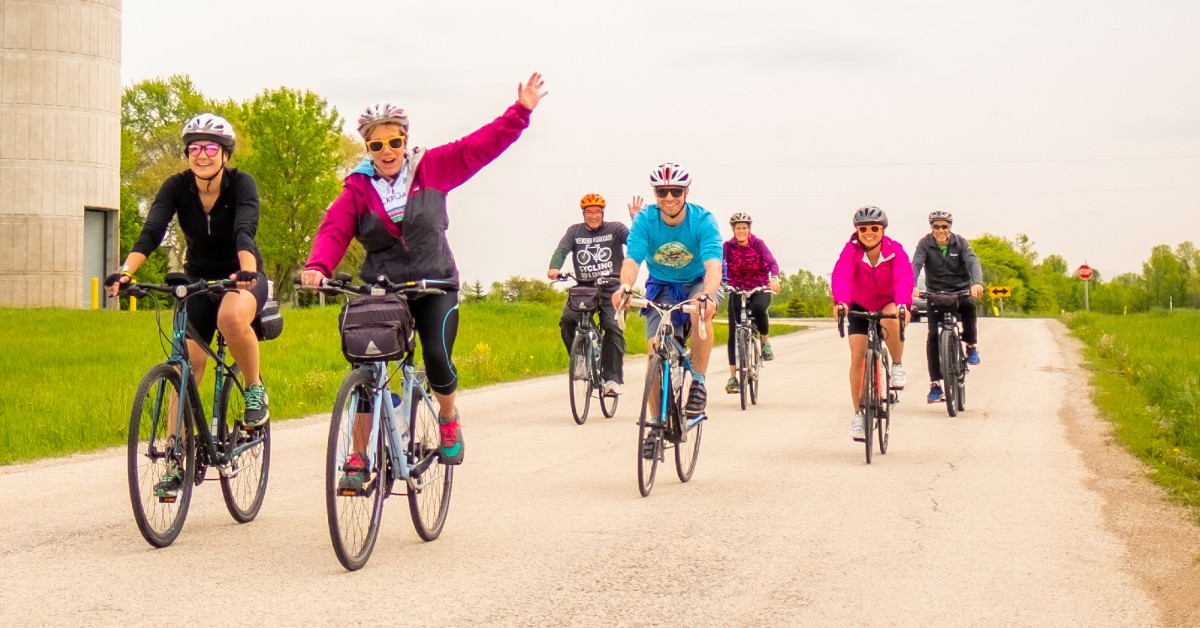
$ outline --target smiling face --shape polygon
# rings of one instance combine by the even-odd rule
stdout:
[[[586,207],[582,210],[584,223],[589,230],[596,230],[600,228],[603,222],[604,216],[604,208],[593,205]]]
[[[749,236],[751,232],[750,225],[744,222],[740,222],[733,225],[733,232],[736,242],[741,245],[745,245],[748,241]]]
[[[210,141],[198,140],[190,143],[187,147],[188,163],[191,170],[196,176],[206,179],[210,179],[220,172],[227,159],[226,153],[220,145]]]
[[[676,217],[683,209],[686,202],[688,189],[676,186],[663,186],[655,188],[657,204],[661,212],[672,218]]]
[[[931,229],[934,236],[935,240],[939,246],[943,246],[948,245],[950,233],[950,223],[939,220],[931,224]]]
[[[884,228],[881,224],[862,224],[857,226],[857,232],[859,240],[865,248],[871,249],[880,244],[883,236]]]
[[[368,151],[377,173],[388,178],[394,178],[401,170],[403,163],[406,144],[406,136],[400,126],[396,124],[386,123],[375,126],[369,133],[365,141]]]

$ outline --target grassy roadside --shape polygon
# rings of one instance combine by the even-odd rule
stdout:
[[[165,340],[160,340],[153,312],[0,309],[0,335],[6,346],[0,360],[0,464],[107,447],[125,442],[132,395],[147,368],[165,359]],[[463,389],[566,371],[567,359],[557,328],[561,309],[544,305],[483,302],[463,305],[454,355]],[[299,417],[327,411],[348,367],[341,355],[337,324],[338,307],[285,310],[285,331],[279,339],[261,344],[264,377],[270,392],[272,420]],[[629,354],[645,353],[644,326],[640,317],[630,316],[626,349]],[[211,406],[211,370],[200,388],[206,409]],[[724,324],[716,326],[717,352],[727,336]],[[800,329],[779,325],[775,335]],[[166,310],[163,323],[169,327],[170,317]]]
[[[1073,333],[1087,344],[1086,355],[1092,369],[1092,398],[1103,415],[1113,423],[1118,440],[1152,469],[1152,477],[1176,499],[1192,508],[1200,521],[1200,354],[1195,350],[1200,344],[1200,312],[1193,310],[1175,310],[1123,316],[1086,313],[1072,315],[1066,321]]]

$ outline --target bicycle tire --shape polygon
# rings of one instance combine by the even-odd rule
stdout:
[[[865,453],[866,463],[871,465],[873,452],[873,435],[877,402],[875,401],[878,397],[877,386],[878,379],[876,354],[874,350],[868,349],[866,356],[866,362],[864,366],[864,384],[861,398],[864,418]]]
[[[704,419],[697,422],[689,429],[687,425],[688,419],[684,411],[686,391],[689,391],[692,379],[690,371],[685,370],[680,387],[677,391],[673,391],[672,410],[673,420],[679,421],[678,432],[680,436],[678,440],[674,445],[674,456],[677,475],[681,482],[685,483],[690,480],[694,472],[698,458],[701,441]]]
[[[240,369],[235,364],[223,380],[220,399],[217,406],[221,419],[218,423],[218,442],[230,448],[243,448],[229,463],[228,470],[220,474],[220,484],[223,498],[229,513],[237,523],[248,523],[256,517],[264,500],[270,468],[270,441],[271,425],[270,421],[252,430],[244,430],[241,423],[245,410],[244,389],[241,382]]]
[[[654,410],[651,406],[652,395],[656,390],[661,391],[664,379],[669,377],[662,357],[654,354],[650,359],[646,374],[642,405],[638,421],[639,431],[637,453],[639,491],[642,497],[648,496],[653,488],[658,463],[663,454],[663,430],[661,425],[652,423]],[[653,453],[648,459],[642,453],[648,449]]]
[[[592,395],[594,388],[592,376],[592,366],[588,356],[587,338],[582,334],[577,333],[574,338],[569,356],[568,379],[571,410],[576,424],[583,425],[586,421]],[[581,361],[586,365],[581,378],[576,371],[577,361]]]
[[[417,489],[410,485],[406,491],[413,524],[420,538],[427,542],[437,539],[443,528],[448,512],[452,490],[454,465],[443,464],[439,455],[440,430],[436,412],[430,400],[412,391],[413,396],[409,419],[409,441],[406,445],[412,473]],[[418,385],[425,389],[426,395],[430,394],[427,380],[421,378]]]
[[[353,450],[353,433],[354,429],[365,430],[368,436],[359,436],[368,440],[371,426],[369,420],[365,424],[357,423],[359,402],[373,403],[372,389],[375,382],[375,374],[370,367],[360,367],[351,371],[343,382],[336,397],[332,414],[326,456],[326,474],[325,489],[327,517],[330,535],[335,554],[343,567],[350,571],[358,570],[365,565],[375,546],[382,516],[383,502],[389,491],[388,471],[385,453],[385,430],[381,428],[373,442],[366,442],[362,452],[372,464],[369,478],[358,492],[352,495],[343,495],[338,486],[344,467]]]
[[[127,476],[132,510],[138,529],[146,541],[154,547],[166,547],[176,539],[182,530],[188,511],[195,478],[196,460],[193,417],[190,407],[183,412],[184,425],[177,432],[186,436],[184,444],[175,450],[175,464],[183,463],[183,480],[179,492],[171,502],[157,496],[154,488],[166,471],[170,454],[166,449],[170,434],[168,428],[172,407],[180,397],[180,376],[175,367],[164,362],[151,368],[139,383],[132,408],[128,434],[127,457]]]
[[[966,377],[968,370],[967,366],[963,363],[964,359],[960,358],[960,369],[958,390],[958,394],[956,403],[958,411],[961,412],[965,410],[966,392]]]
[[[752,405],[757,405],[760,379],[763,363],[761,349],[761,340],[757,337],[753,337],[751,343],[751,348],[752,356],[750,374],[750,399]]]
[[[880,454],[886,454],[889,441],[890,413],[891,413],[893,393],[889,386],[884,386],[878,391],[878,409],[876,413],[876,431]],[[889,357],[885,349],[880,358],[878,369],[883,373],[886,381],[890,372],[890,362]]]
[[[749,337],[749,331],[744,327],[739,327],[736,331],[736,363],[737,375],[739,386],[739,398],[741,410],[746,410],[749,380],[749,367],[748,362],[750,358]]]
[[[950,330],[944,328],[939,335],[939,359],[942,370],[944,386],[943,392],[946,409],[949,417],[955,417],[958,412],[958,362],[959,356],[954,346],[958,340],[956,335]]]

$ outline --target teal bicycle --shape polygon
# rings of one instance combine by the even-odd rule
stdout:
[[[347,294],[359,297],[346,305],[340,318],[344,352],[352,367],[335,398],[326,452],[325,496],[328,526],[336,558],[350,572],[364,567],[374,549],[381,523],[384,500],[391,495],[406,495],[414,527],[423,541],[438,539],[448,514],[455,467],[441,462],[439,422],[427,380],[414,367],[415,344],[411,326],[400,325],[400,338],[393,329],[377,333],[378,325],[408,318],[407,299],[439,293],[458,284],[449,280],[431,280],[393,284],[383,276],[374,284],[353,285],[349,275],[341,274],[314,289],[329,294]],[[373,335],[362,354],[351,347],[362,330]],[[379,306],[358,317],[349,308],[355,304]],[[346,485],[345,474],[363,473],[358,485]],[[394,379],[397,393],[390,391]],[[363,461],[361,467],[352,458]]]
[[[270,469],[271,423],[248,429],[242,423],[245,409],[245,385],[238,366],[228,361],[225,339],[218,331],[216,352],[203,342],[197,342],[213,360],[214,382],[211,418],[205,412],[187,350],[188,315],[183,303],[192,298],[219,298],[227,292],[237,292],[236,282],[228,280],[190,282],[183,273],[169,273],[162,284],[122,283],[119,293],[140,298],[154,297],[156,318],[162,338],[169,341],[168,360],[150,368],[137,387],[129,425],[127,453],[128,488],[136,524],[146,541],[157,548],[170,545],[180,533],[188,512],[193,488],[206,480],[208,467],[216,468],[227,510],[239,524],[254,520],[263,503]],[[175,300],[170,338],[164,331],[155,294],[171,295]],[[182,474],[182,484],[176,489],[164,489],[162,480],[169,472]],[[256,320],[256,328],[262,340],[261,327]]]

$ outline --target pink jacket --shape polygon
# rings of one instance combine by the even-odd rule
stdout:
[[[843,248],[832,274],[832,295],[835,303],[857,304],[870,311],[878,311],[890,303],[911,307],[914,277],[909,257],[900,244],[885,235],[881,240],[879,264],[871,266],[866,257],[866,253],[855,232]]]

